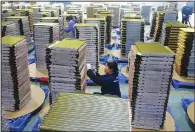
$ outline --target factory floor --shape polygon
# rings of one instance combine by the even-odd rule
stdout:
[[[180,88],[177,89],[171,88],[169,99],[168,106],[169,107],[174,120],[175,120],[175,123],[176,131],[192,131],[188,124],[187,120],[186,116],[187,117],[186,113],[183,108],[181,102],[182,104],[181,99],[184,98],[192,98],[194,99],[195,90],[194,89]],[[39,116],[42,120],[44,113],[48,110],[45,110],[33,116],[30,120],[26,126],[23,131],[31,131],[38,117],[39,119]],[[120,83],[120,88],[122,96],[122,98],[127,98],[128,96],[128,84],[124,83]],[[100,87],[96,86],[89,86],[91,87],[87,87],[86,90],[87,93],[100,92]],[[150,26],[146,26],[145,29],[145,36],[148,36],[150,28]],[[45,107],[48,106],[48,99],[45,100],[43,108],[46,109]],[[37,85],[42,87],[40,83],[33,83],[33,85]],[[44,87],[47,87],[45,84]],[[120,65],[119,68],[120,70]],[[114,47],[113,49],[115,49]]]

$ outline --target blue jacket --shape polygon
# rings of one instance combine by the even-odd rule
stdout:
[[[120,97],[121,97],[121,93],[120,91],[118,77],[117,79],[118,74],[102,75],[97,74],[95,75],[93,71],[90,68],[88,71],[87,69],[87,74],[90,79],[96,84],[100,86],[101,86],[101,90],[102,94],[105,94],[116,95]]]
[[[193,11],[192,7],[188,6],[184,6],[182,9],[182,17],[184,14],[187,18],[190,14],[191,16]]]
[[[65,32],[70,33],[68,32],[72,32],[73,36],[74,39],[75,37],[75,29],[74,28],[75,22],[72,20],[68,22],[68,26],[69,27],[65,28]]]

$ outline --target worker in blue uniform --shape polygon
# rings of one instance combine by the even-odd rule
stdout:
[[[104,94],[114,95],[120,97],[121,97],[120,86],[119,88],[118,72],[118,66],[116,62],[108,62],[104,70],[105,74],[106,75],[99,75],[97,72],[96,74],[92,71],[91,66],[90,64],[87,64],[87,74],[90,79],[96,84],[100,86],[101,86],[101,93],[98,94],[106,95]],[[93,93],[96,94],[98,93]]]
[[[187,24],[187,23],[189,20],[190,15],[192,15],[193,10],[191,6],[186,5],[186,7],[185,5],[182,9],[182,23]]]
[[[75,38],[75,31],[74,27],[76,23],[74,22],[76,21],[74,21],[72,16],[67,16],[66,19],[68,23],[68,25],[65,29],[65,32],[68,33],[72,32],[72,38]]]

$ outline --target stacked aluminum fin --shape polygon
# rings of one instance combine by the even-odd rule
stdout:
[[[152,19],[152,21],[150,33],[150,37],[153,37],[154,35],[155,28],[156,24],[157,12],[153,12]]]
[[[1,27],[1,35],[2,37],[7,36],[12,36],[19,35],[18,33],[17,35],[16,29],[17,31],[16,27],[16,24],[12,22],[2,22]]]
[[[178,13],[177,11],[166,11],[164,17],[164,22],[171,21],[177,21],[177,17]]]
[[[180,23],[182,22],[174,21],[169,21],[171,22],[167,22],[163,23],[163,25],[161,33],[160,43],[165,46],[168,46],[172,51],[176,52],[176,50],[178,46],[177,44],[178,40],[179,29],[182,28],[187,28],[187,25]]]
[[[47,45],[54,42],[59,40],[59,24],[57,23],[37,23],[35,24],[34,25],[34,33],[35,49],[36,63],[36,67],[39,68],[45,68],[46,70],[46,66],[45,57],[46,56],[45,49],[46,45]]]
[[[59,36],[60,40],[63,40],[64,38],[64,21],[63,17],[42,17],[44,18],[40,18],[41,23],[42,22],[51,23],[58,23],[59,25]]]
[[[172,21],[176,21],[177,17],[177,12],[173,11],[172,12],[168,11],[170,12],[158,12],[157,15],[155,29],[153,38],[155,42],[159,42],[162,28],[164,22]]]
[[[64,92],[68,93],[73,92],[77,90],[85,91],[86,83],[86,61],[85,57],[86,49],[86,41],[75,39],[77,40],[65,39],[61,41],[58,41],[55,43],[51,45],[46,48],[46,59],[47,67],[49,75],[49,79],[50,99],[50,103],[51,105],[55,101],[56,97],[59,93],[60,92]]]
[[[157,9],[157,11],[165,11],[165,6],[158,6]]]
[[[18,110],[27,104],[31,98],[30,83],[29,71],[28,66],[28,50],[26,41],[24,36],[6,36],[2,38],[2,66],[2,94],[2,104],[5,109],[5,110],[14,111]]]
[[[10,131],[8,127],[7,120],[6,121],[6,116],[4,108],[2,107],[1,120],[1,129],[3,132],[7,132]]]
[[[7,10],[3,10],[1,15],[2,21],[5,21],[5,18],[11,16],[18,16],[22,15],[18,12],[16,12],[11,10],[5,9]]]
[[[129,56],[130,61],[129,74],[129,97],[131,101],[132,117],[132,126],[136,128],[151,129],[158,130],[164,126],[164,122],[166,113],[169,94],[170,88],[170,84],[172,79],[172,75],[174,59],[174,53],[168,48],[163,46],[158,43],[141,43],[137,42],[131,48]]]
[[[94,18],[94,13],[95,15],[94,11],[94,7],[92,6],[88,6],[86,10],[87,18]]]
[[[152,6],[148,5],[143,5],[142,7],[141,14],[143,17],[145,21],[145,24],[148,24],[149,26],[150,22],[150,18],[151,10]]]
[[[142,19],[142,17],[139,13],[131,12],[129,13],[125,13],[123,17],[125,19]]]
[[[113,21],[112,25],[115,26],[119,25],[120,11],[120,10],[119,6],[109,6],[108,5],[107,10],[109,10],[113,11],[113,16],[114,14],[113,18],[112,23]]]
[[[87,64],[91,64],[92,68],[93,69],[97,71],[98,71],[99,59],[99,32],[98,28],[99,29],[97,25],[93,24],[77,24],[75,25],[76,33],[76,38],[82,40],[86,40],[86,48],[87,46],[86,55],[86,62]]]
[[[28,46],[31,46],[32,45],[31,41],[30,32],[30,27],[29,23],[28,16],[9,16],[11,17],[7,17],[6,20],[6,21],[15,23],[16,25],[16,27],[17,31],[16,29],[17,34],[21,35],[26,37],[26,39]]]
[[[33,11],[30,9],[17,9],[17,12],[20,12],[21,16],[28,16],[29,24],[31,33],[33,30]]]
[[[194,68],[195,62],[195,35],[194,37],[195,32],[194,28],[181,28],[179,33],[178,40],[178,46],[176,54],[176,58],[175,65],[176,70],[179,75],[194,79],[195,77],[194,72],[195,74],[195,66]]]
[[[40,21],[39,19],[43,17],[51,17],[51,12],[39,12],[41,11],[38,12],[39,9],[38,8],[36,12],[34,8],[34,12],[33,19],[34,23],[36,23]]]
[[[122,19],[121,30],[121,55],[124,56],[128,56],[129,52],[129,50],[133,44],[137,41],[142,41],[143,43],[144,39],[144,20],[142,19]]]
[[[95,14],[95,17],[98,18],[105,18],[106,20],[106,44],[110,44],[111,40],[111,36],[112,24],[113,14],[108,12],[103,12]]]
[[[120,8],[120,21],[122,19],[125,13],[128,13],[132,11],[133,10],[131,10],[127,8]]]
[[[94,24],[98,25],[99,29],[99,38],[100,36],[99,41],[100,39],[99,46],[99,55],[105,54],[104,53],[105,41],[106,37],[105,39],[106,31],[106,22],[105,18],[87,18],[83,20],[85,21],[83,22],[90,24]]]
[[[131,113],[129,109],[128,110],[129,104],[128,100],[121,99],[119,98],[102,96],[92,95],[79,94],[71,93],[60,93],[55,102],[43,120],[42,124],[40,126],[40,131],[131,131]]]

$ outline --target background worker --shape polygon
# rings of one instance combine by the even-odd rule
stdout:
[[[185,5],[182,9],[182,23],[187,24],[188,21],[189,23],[189,18],[191,14],[192,16],[193,10],[193,8],[187,4],[186,3],[186,7]]]
[[[87,64],[87,74],[90,79],[96,84],[100,86],[101,86],[101,93],[99,94],[105,95],[103,94],[117,95],[115,96],[121,97],[120,86],[119,88],[118,73],[118,66],[116,62],[108,62],[104,70],[105,74],[106,75],[99,75],[97,72],[96,74],[92,71],[91,66],[90,64]]]
[[[75,22],[73,19],[73,16],[67,16],[66,19],[67,23],[68,21],[68,25],[65,29],[66,34],[67,33],[71,33],[72,37],[70,38],[75,38],[75,31],[74,27],[76,23]]]

